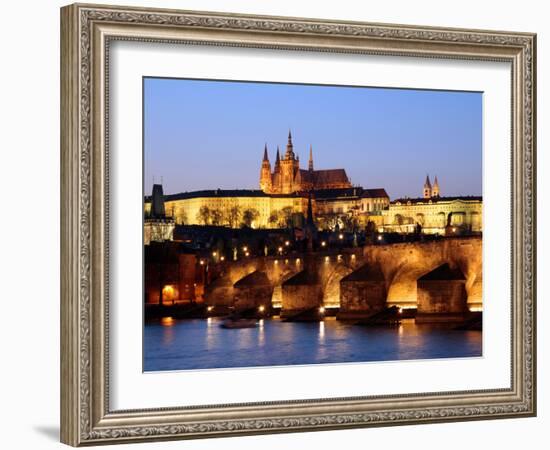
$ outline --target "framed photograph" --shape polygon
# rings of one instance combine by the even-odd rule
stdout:
[[[535,285],[535,142],[536,35],[529,33],[457,29],[75,4],[61,9],[61,240],[61,441],[69,445],[83,445],[533,416],[536,412]]]

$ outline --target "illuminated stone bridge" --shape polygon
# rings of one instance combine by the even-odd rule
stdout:
[[[279,257],[267,257],[255,258],[229,263],[224,275],[209,285],[205,293],[206,302],[210,305],[220,305],[244,308],[262,305],[280,307],[285,311],[297,311],[319,306],[339,309],[341,318],[370,315],[388,306],[395,305],[404,308],[416,308],[432,312],[448,313],[460,310],[482,310],[482,237],[457,237],[431,241],[366,246],[358,248],[317,252],[310,255],[298,254]]]

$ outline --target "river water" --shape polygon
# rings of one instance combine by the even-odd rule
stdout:
[[[220,327],[221,319],[174,320],[168,317],[159,321],[146,324],[144,328],[144,371],[153,371],[197,369],[331,363],[469,357],[478,357],[482,355],[482,332],[453,330],[447,326],[421,325],[405,323],[395,327],[363,327],[327,318],[324,322],[304,323],[283,322],[277,319],[262,320],[257,328],[225,329]]]

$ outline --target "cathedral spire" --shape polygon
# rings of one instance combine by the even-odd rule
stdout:
[[[432,197],[432,186],[429,179],[429,175],[427,173],[426,179],[424,184],[423,195],[425,199],[428,199]]]
[[[264,154],[261,167],[260,178],[260,189],[265,192],[270,192],[272,188],[271,169],[267,149],[267,142],[264,148]]]
[[[432,196],[435,197],[439,197],[440,195],[440,190],[438,181],[437,176],[435,176],[434,183],[432,189]]]
[[[426,179],[424,185],[425,189],[426,187],[430,188],[432,187],[430,182],[429,175],[430,174],[427,174]]]
[[[308,167],[309,171],[313,171],[314,169],[313,160],[312,149],[312,145],[310,145],[309,162]]]
[[[276,173],[280,171],[280,153],[279,146],[277,146],[276,158],[274,166],[274,173]]]
[[[292,138],[291,131],[289,130],[287,146],[286,147],[285,160],[294,160],[294,156]]]

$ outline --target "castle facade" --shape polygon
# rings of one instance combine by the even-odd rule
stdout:
[[[435,234],[444,235],[465,232],[481,233],[483,229],[482,220],[483,207],[482,197],[472,196],[441,197],[438,179],[436,175],[433,186],[427,174],[423,189],[423,198],[411,198],[397,199],[391,202],[386,209],[382,211],[383,225],[379,227],[379,232],[413,233],[419,226],[423,234]]]

